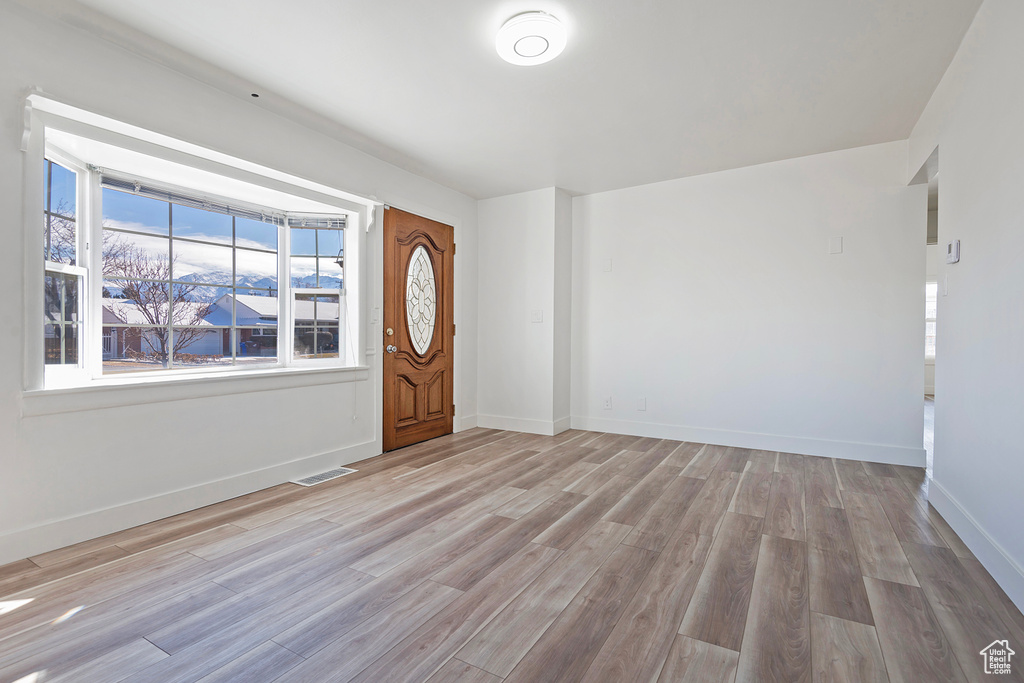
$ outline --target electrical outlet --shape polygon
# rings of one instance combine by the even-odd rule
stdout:
[[[609,396],[604,399],[603,404],[603,409],[606,410],[611,410],[612,408],[612,397]]]
[[[637,402],[637,411],[646,411],[647,406],[646,403],[646,398],[639,398]]]

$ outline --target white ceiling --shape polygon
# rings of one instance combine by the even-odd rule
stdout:
[[[389,160],[479,198],[551,186],[588,193],[805,155],[907,138],[982,0],[386,0],[79,0],[82,4],[257,85],[265,96],[289,99],[356,133],[373,152],[386,149]],[[515,67],[499,60],[492,39],[503,21],[516,13],[534,8],[550,12],[569,25],[569,45],[559,59],[537,67]]]

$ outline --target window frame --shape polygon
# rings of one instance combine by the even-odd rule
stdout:
[[[102,194],[104,190],[121,191],[115,188],[104,188],[102,180],[104,176],[122,180],[130,178],[142,185],[188,197],[194,200],[228,205],[234,208],[254,211],[280,217],[284,224],[287,220],[287,213],[259,205],[152,179],[138,174],[125,173],[117,170],[96,168],[94,177],[99,219],[90,226],[94,243],[102,244],[103,239],[102,210]],[[264,363],[238,364],[235,332],[245,327],[237,325],[236,300],[232,302],[231,324],[227,326],[212,326],[212,330],[227,329],[231,337],[232,353],[232,364],[228,366],[221,365],[180,369],[174,368],[174,329],[190,325],[176,325],[169,318],[167,325],[170,331],[171,342],[169,367],[150,371],[134,371],[123,375],[132,377],[157,378],[165,376],[172,370],[174,375],[200,375],[210,373],[237,373],[245,370],[278,369],[291,366],[282,361],[280,349],[276,360]],[[281,315],[280,265],[281,261],[282,225],[276,223],[277,241],[278,309],[277,326],[290,322],[287,317]],[[99,303],[98,317],[93,319],[100,326],[102,335],[102,285],[105,279],[102,275],[102,248],[94,266],[101,274],[93,291]],[[233,281],[231,285],[199,285],[223,287],[236,294],[235,273],[236,246],[233,239],[231,245],[218,245],[232,250],[232,273]],[[185,237],[174,237],[172,224],[167,237],[170,250],[176,239],[193,244],[214,244]],[[93,379],[109,379],[120,373],[103,373],[101,367],[93,372]],[[166,281],[169,286],[181,283],[173,278]],[[126,329],[145,329],[152,326],[140,326],[136,328],[126,324]],[[160,235],[152,235],[159,239],[166,239]]]
[[[366,238],[376,202],[181,141],[167,147],[148,139],[165,137],[78,110],[81,120],[33,107],[38,101],[63,112],[72,108],[32,94],[26,103],[26,127],[22,148],[27,157],[24,168],[25,188],[25,339],[24,386],[27,391],[86,389],[93,386],[153,384],[280,373],[366,370],[366,337],[369,302],[363,253],[367,246]],[[165,369],[103,375],[102,248],[89,249],[90,245],[102,244],[102,199],[101,170],[72,155],[48,138],[51,130],[141,154],[161,163],[185,165],[197,175],[213,173],[225,180],[308,203],[315,202],[337,210],[327,214],[309,214],[345,218],[343,288],[327,291],[338,296],[342,311],[339,317],[340,335],[346,344],[335,359],[297,359],[292,356],[291,340],[294,328],[291,306],[287,215],[302,216],[303,212],[274,210],[287,217],[278,228],[277,275],[278,279],[277,354],[276,362],[181,369],[169,372]],[[83,283],[79,298],[79,354],[77,367],[58,370],[44,362],[43,285],[46,271],[73,268]],[[80,245],[75,267],[45,261],[45,181],[46,157],[76,173],[76,241]],[[251,202],[145,177],[129,169],[113,175],[139,178],[157,186],[183,191],[189,195],[224,200],[233,206],[253,206]],[[233,345],[240,328],[233,311],[231,331]],[[110,128],[93,126],[90,117],[112,123]],[[138,137],[126,136],[118,127],[140,132]],[[349,238],[354,232],[358,238],[353,243]]]
[[[89,344],[88,335],[83,332],[90,326],[86,323],[90,310],[90,290],[91,256],[88,230],[83,228],[88,222],[82,219],[91,209],[86,183],[82,181],[90,172],[87,165],[68,152],[45,145],[42,159],[43,181],[43,210],[39,213],[43,221],[42,236],[48,233],[47,223],[53,207],[48,206],[49,180],[46,176],[46,162],[55,163],[74,173],[76,178],[75,237],[75,265],[47,260],[48,252],[42,256],[42,278],[38,281],[41,288],[49,273],[56,273],[77,278],[78,282],[76,360],[74,364],[49,364],[45,362],[45,340],[41,349],[43,357],[43,375],[52,377],[51,382],[64,383],[79,382],[86,378],[88,372]],[[46,305],[44,292],[42,319],[45,328]],[[41,246],[46,250],[45,237]],[[40,261],[38,252],[35,261]]]

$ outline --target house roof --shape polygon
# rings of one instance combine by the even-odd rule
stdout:
[[[144,326],[167,320],[166,304],[159,307],[148,314],[145,308],[130,300],[103,298],[103,323],[111,325],[120,324]],[[214,325],[206,318],[201,316],[203,309],[209,305],[201,302],[175,302],[176,311],[173,322],[180,325],[201,326],[210,326]]]
[[[258,326],[272,324],[276,324],[278,315],[278,297],[247,295],[235,295],[237,324],[243,326]],[[294,312],[295,318],[298,323],[314,321],[314,313],[317,320],[324,322],[333,322],[339,320],[340,305],[337,303],[317,302],[314,311],[314,302],[307,300],[297,300],[295,304]],[[217,302],[219,308],[226,308],[229,312],[231,295],[226,295]]]

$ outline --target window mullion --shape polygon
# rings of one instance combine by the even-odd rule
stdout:
[[[167,309],[167,327],[166,334],[167,341],[165,351],[167,355],[166,364],[167,369],[173,369],[174,351],[174,332],[173,328],[174,304],[174,239],[173,204],[168,202],[168,250]]]
[[[237,295],[238,291],[237,286],[238,282],[237,269],[237,218],[232,215],[232,245],[231,260],[232,264],[231,271],[231,315],[229,333],[229,341],[231,348],[232,367],[238,364],[237,356],[238,349],[241,342],[241,332],[237,326]]]
[[[79,213],[79,233],[84,235],[86,246],[84,253],[84,262],[87,266],[83,284],[84,300],[79,304],[84,307],[80,317],[82,325],[79,330],[79,336],[84,346],[85,355],[83,365],[91,376],[98,377],[102,375],[103,354],[102,303],[103,269],[102,212],[100,178],[98,170],[91,168],[83,175],[83,209]]]
[[[279,363],[286,366],[293,365],[294,335],[294,310],[292,300],[291,273],[291,250],[290,229],[286,218],[279,227],[279,248],[278,255],[279,267],[278,290],[279,294],[278,309],[278,344]]]

